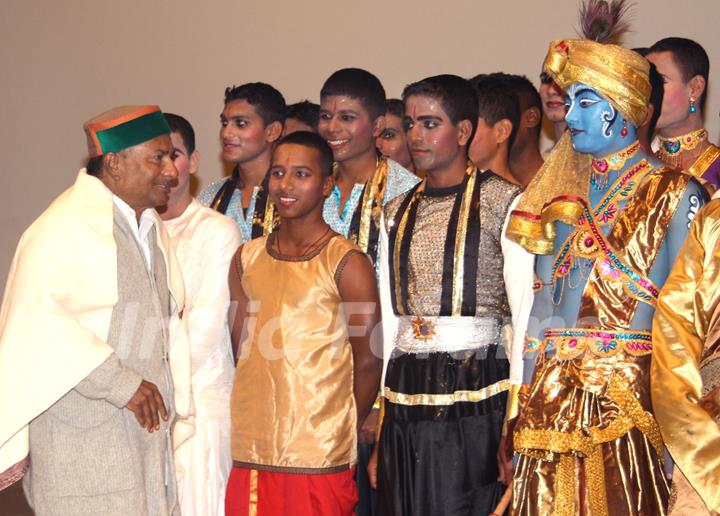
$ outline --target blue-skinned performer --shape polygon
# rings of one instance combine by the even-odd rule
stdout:
[[[514,513],[519,515],[550,514],[614,514],[665,514],[669,490],[662,468],[663,442],[650,406],[649,373],[652,348],[651,328],[657,297],[688,231],[691,219],[706,199],[703,188],[688,174],[668,168],[642,150],[634,129],[644,121],[649,93],[648,62],[636,53],[609,43],[589,40],[553,40],[543,68],[566,93],[568,132],[562,137],[514,211],[506,233],[536,255],[535,299],[526,338],[524,384],[518,396],[519,415],[512,421],[515,450],[520,456],[514,472]],[[584,13],[612,15],[623,3],[590,2]],[[583,25],[591,33],[597,21],[585,19]]]

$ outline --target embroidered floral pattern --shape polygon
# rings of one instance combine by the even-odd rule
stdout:
[[[617,211],[617,206],[613,203],[602,213],[599,219],[601,223],[607,223],[614,219],[614,217]]]
[[[625,353],[635,356],[649,355],[652,351],[651,331],[614,331],[591,328],[553,328],[545,331],[545,338],[539,347],[542,352],[555,350],[557,358],[564,360],[568,360],[576,358],[587,352],[591,353],[597,356],[612,356],[618,353]]]
[[[610,278],[616,279],[620,277],[620,272],[616,269],[613,266],[609,259],[604,259],[599,263],[599,267],[602,275],[612,277]]]
[[[591,211],[586,205],[583,215],[578,218],[575,231],[569,235],[567,239],[561,247],[552,267],[553,290],[557,289],[559,284],[575,267],[575,258],[580,257],[592,260],[604,255],[609,249],[605,241],[604,235],[599,228],[615,223],[620,212],[619,203],[627,201],[637,190],[642,181],[642,176],[653,169],[648,160],[642,159],[618,179],[598,205]],[[621,280],[622,275],[631,272],[629,268],[620,265],[620,260],[614,255],[607,255],[602,263],[598,264],[601,275],[614,280]],[[646,302],[652,299],[652,295],[648,296],[644,291],[653,286],[647,280],[646,285],[642,285],[632,288],[626,288],[633,296]],[[636,273],[637,278],[630,278],[630,284],[641,280]]]

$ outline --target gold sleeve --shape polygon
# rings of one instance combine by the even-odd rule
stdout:
[[[711,511],[720,511],[720,427],[710,414],[700,406],[702,387],[700,368],[709,322],[717,310],[720,296],[720,200],[709,204],[698,213],[659,298],[653,325],[653,350],[651,372],[651,387],[653,408],[665,442],[675,462]]]

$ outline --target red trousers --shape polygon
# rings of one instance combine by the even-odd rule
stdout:
[[[263,471],[233,466],[228,482],[225,501],[225,512],[227,516],[347,516],[352,514],[358,499],[354,478],[355,468],[340,472],[314,475]]]

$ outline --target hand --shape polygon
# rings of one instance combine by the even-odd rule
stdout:
[[[361,425],[358,437],[358,442],[361,444],[375,444],[376,436],[379,414],[379,410],[375,409],[372,409]]]
[[[516,421],[516,419],[506,422],[506,433],[502,437],[498,448],[497,457],[499,474],[498,481],[506,486],[511,484],[513,479],[513,469],[512,460],[514,451],[513,448],[513,433]]]
[[[136,392],[125,407],[133,412],[140,426],[151,432],[161,429],[158,414],[164,421],[168,421],[168,417],[162,396],[155,385],[143,379]]]
[[[369,483],[373,489],[377,489],[377,476],[378,456],[378,452],[379,446],[376,444],[374,447],[366,469],[368,475]]]

